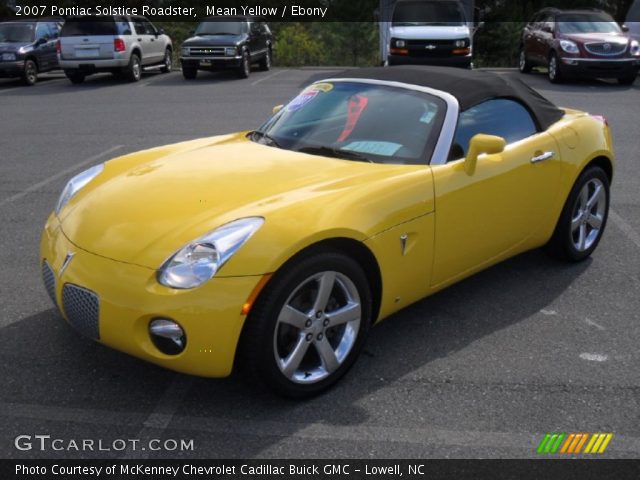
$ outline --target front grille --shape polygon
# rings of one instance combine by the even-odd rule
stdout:
[[[589,53],[600,56],[613,56],[620,55],[624,53],[627,47],[627,43],[615,43],[604,42],[600,43],[589,43],[585,44],[585,48]]]
[[[64,312],[69,322],[83,335],[95,340],[99,340],[99,298],[94,292],[72,284],[65,284],[62,291],[62,303]]]
[[[225,56],[225,47],[190,47],[189,50],[190,56]]]
[[[429,45],[438,46],[448,46],[453,48],[456,40],[407,40],[406,42],[407,46],[421,47],[424,48]]]
[[[42,263],[42,276],[44,285],[47,292],[53,304],[57,307],[56,294],[56,282],[55,275],[53,271],[46,260]]]

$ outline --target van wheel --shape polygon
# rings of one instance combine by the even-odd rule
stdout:
[[[142,71],[142,67],[140,58],[138,54],[134,53],[131,56],[129,64],[126,69],[126,73],[128,80],[132,82],[136,82],[141,79]]]
[[[23,73],[22,78],[23,81],[26,85],[31,86],[35,85],[37,81],[38,69],[35,61],[29,59],[25,61]]]
[[[83,83],[85,79],[85,75],[80,73],[75,72],[65,71],[65,74],[72,84],[79,84]]]

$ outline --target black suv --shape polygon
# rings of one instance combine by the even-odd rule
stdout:
[[[228,69],[235,69],[241,78],[247,78],[251,72],[251,64],[258,63],[262,71],[271,69],[272,53],[272,34],[267,24],[263,21],[249,17],[239,17],[229,21],[218,21],[212,18],[208,18],[201,22],[193,33],[182,45],[180,58],[182,66],[183,75],[185,79],[192,79],[196,78],[198,70],[205,70],[214,71]]]
[[[37,81],[38,73],[59,68],[56,48],[62,23],[62,19],[48,19],[33,21],[16,21],[0,23],[0,77],[21,77],[26,85],[34,85]]]

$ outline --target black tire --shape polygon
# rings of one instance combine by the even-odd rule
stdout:
[[[23,83],[28,86],[32,86],[37,83],[38,75],[38,69],[37,65],[35,61],[31,59],[27,59],[24,64],[22,78]]]
[[[238,67],[237,72],[239,78],[248,78],[251,73],[251,61],[249,53],[247,50],[243,51],[241,65]]]
[[[259,66],[260,70],[264,71],[268,71],[271,69],[272,63],[272,53],[271,48],[267,48],[267,51],[264,58],[259,62]]]
[[[182,69],[182,73],[184,78],[188,80],[192,80],[196,78],[198,73],[198,71],[197,67],[193,67],[189,66],[183,64]]]
[[[619,84],[624,85],[633,85],[637,77],[637,74],[636,74],[631,76],[619,77],[618,80]]]
[[[238,349],[238,366],[251,379],[270,388],[280,395],[298,399],[316,395],[335,384],[349,369],[357,358],[363,346],[371,324],[372,301],[370,287],[363,269],[355,260],[339,252],[326,250],[312,253],[291,262],[278,271],[263,290],[245,322]],[[286,303],[297,289],[304,285],[308,285],[309,278],[324,272],[336,272],[348,279],[357,290],[360,302],[360,318],[358,330],[350,349],[336,369],[329,373],[329,369],[324,370],[327,376],[318,378],[310,383],[299,383],[286,376],[278,365],[276,358],[279,354],[276,345],[282,331],[277,329],[283,325],[278,322],[278,318]],[[322,340],[322,335],[314,330],[313,340],[306,339],[309,343],[304,358],[311,360],[320,358],[316,340]],[[311,308],[307,326],[312,330],[311,323],[322,328],[318,323],[327,321],[314,316]],[[331,327],[327,327],[325,341],[333,340],[342,341],[340,338],[332,337]],[[301,329],[294,336],[296,342],[305,337]],[[336,281],[333,288],[344,284]],[[332,300],[334,293],[339,290],[332,290]],[[346,338],[342,332],[342,338]]]
[[[170,48],[165,49],[165,57],[164,55],[163,65],[160,69],[161,73],[170,73],[172,70],[173,59],[172,58],[172,52]]]
[[[137,53],[132,53],[129,63],[125,70],[126,75],[127,79],[131,82],[137,82],[141,79],[142,75],[142,66],[141,62],[140,57]]]
[[[545,249],[550,255],[558,259],[573,262],[579,262],[589,257],[597,247],[605,230],[608,217],[610,194],[610,181],[604,170],[597,166],[590,166],[582,173],[576,181],[567,199],[560,216],[553,235]],[[572,228],[572,223],[578,218],[579,206],[579,197],[586,184],[600,182],[604,188],[604,194],[605,206],[599,230],[589,248],[582,250],[577,249],[574,243],[575,239],[575,232]]]
[[[521,47],[519,57],[519,71],[524,74],[530,73],[532,69],[532,65],[527,58],[526,53],[524,47]]]
[[[564,79],[562,73],[560,63],[557,54],[554,52],[552,52],[549,57],[548,64],[548,78],[551,83],[557,84],[562,83]]]
[[[85,75],[81,73],[75,72],[65,71],[65,74],[72,84],[80,84],[84,82],[85,80]]]

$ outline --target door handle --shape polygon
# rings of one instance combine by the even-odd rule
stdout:
[[[555,152],[551,151],[548,151],[535,156],[530,159],[532,160],[530,160],[532,164],[538,163],[551,159],[555,156]]]

